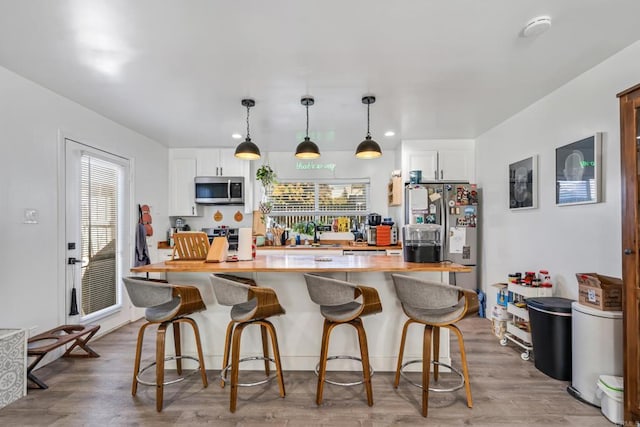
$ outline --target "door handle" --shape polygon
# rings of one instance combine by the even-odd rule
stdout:
[[[627,249],[624,249],[624,254],[626,255],[630,255],[634,253],[635,252],[631,249],[629,248],[625,248]]]

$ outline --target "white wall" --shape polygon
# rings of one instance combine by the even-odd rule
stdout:
[[[621,277],[621,232],[619,118],[617,93],[640,82],[640,41],[605,61],[476,139],[477,177],[483,195],[482,215],[482,286],[488,293],[489,304],[495,303],[495,294],[488,285],[506,281],[507,273],[546,269],[550,271],[555,287],[555,295],[576,299],[578,294],[575,272],[594,272]],[[597,204],[566,206],[555,206],[555,148],[591,135],[596,132],[603,132],[603,202]],[[508,164],[532,155],[538,155],[538,209],[510,211],[508,207]]]
[[[167,206],[167,149],[150,140],[36,84],[0,67],[0,143],[3,165],[0,169],[0,198],[2,205],[0,212],[1,235],[0,264],[2,275],[0,282],[0,327],[38,328],[34,332],[41,332],[64,322],[65,293],[63,279],[66,242],[58,240],[58,178],[59,131],[89,145],[133,159],[135,174],[132,199],[134,203],[146,203],[152,207],[153,225],[158,232],[149,242],[150,249],[155,248],[157,239],[164,240],[164,231],[168,227]],[[36,208],[39,213],[39,224],[23,224],[24,208]],[[132,214],[132,231],[137,218],[137,209]]]

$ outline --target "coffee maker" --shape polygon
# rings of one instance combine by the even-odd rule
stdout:
[[[442,245],[442,226],[438,224],[408,224],[403,227],[403,253],[405,262],[428,263],[438,263],[442,261],[442,255],[441,251]]]

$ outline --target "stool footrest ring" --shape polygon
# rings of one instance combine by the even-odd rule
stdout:
[[[263,380],[253,383],[238,383],[237,386],[248,387],[260,385],[264,384],[271,381],[276,378],[276,375],[271,375]],[[248,361],[259,360],[268,361],[275,364],[274,358],[270,358],[261,356],[252,356],[239,359],[239,363]],[[226,383],[230,381],[226,377],[227,372],[231,369],[232,365],[229,364],[221,370],[220,375],[220,379]]]
[[[166,361],[182,359],[187,359],[192,360],[198,362],[198,366],[194,370],[188,374],[173,380],[169,381],[163,382],[163,385],[168,385],[177,383],[182,381],[199,371],[201,368],[199,361],[196,357],[190,356],[170,356],[163,359]],[[156,365],[156,362],[153,362],[141,369],[136,376],[136,381],[140,384],[148,386],[157,386],[157,382],[152,382],[146,381],[141,379],[142,374],[147,370],[152,367]]]
[[[325,378],[323,382],[339,386],[346,386],[344,387],[359,385],[364,383],[363,380],[355,382],[347,383],[338,382],[330,380]],[[354,360],[362,362],[362,359],[358,357],[345,355],[338,355],[334,356],[327,357],[327,361],[339,359],[343,359]],[[315,368],[315,373],[317,377],[319,374],[319,369],[320,363],[318,363]],[[374,376],[374,369],[370,365],[370,376]]]
[[[460,377],[461,381],[460,384],[450,388],[442,388],[428,387],[429,391],[434,392],[452,392],[463,388],[465,383],[463,374],[458,370],[447,364],[432,360],[430,364],[442,366],[449,368],[453,372]],[[404,371],[405,367],[411,364],[422,363],[422,359],[416,359],[405,362],[401,366],[400,371],[400,375],[408,382],[412,385],[421,389],[423,388],[422,384],[415,383],[408,378]]]

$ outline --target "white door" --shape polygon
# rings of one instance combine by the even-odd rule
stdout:
[[[122,277],[130,262],[130,256],[126,255],[130,246],[128,219],[130,215],[129,196],[130,192],[129,161],[123,158],[65,138],[65,179],[66,183],[65,212],[67,257],[66,276],[67,289],[66,296],[66,311],[67,323],[100,324],[105,331],[129,322],[131,315],[128,300],[123,293]]]

